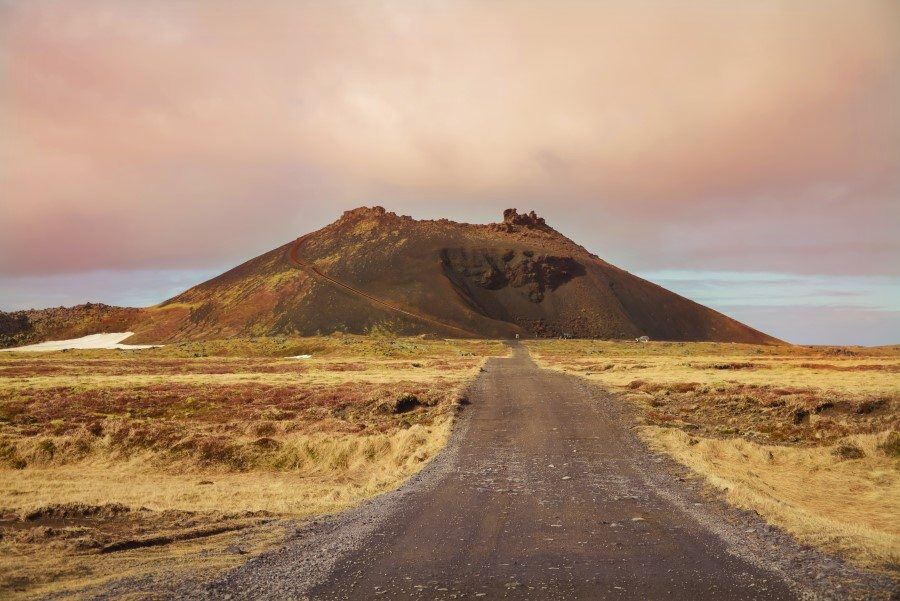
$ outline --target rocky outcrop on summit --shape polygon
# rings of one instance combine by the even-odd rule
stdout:
[[[550,229],[546,224],[545,220],[537,215],[533,210],[527,213],[519,214],[515,208],[505,209],[503,216],[503,223],[512,226],[519,226],[531,228],[548,230]]]

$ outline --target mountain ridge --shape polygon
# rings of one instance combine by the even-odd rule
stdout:
[[[347,210],[335,222],[249,260],[150,308],[111,308],[105,312],[107,322],[119,320],[136,334],[128,342],[165,342],[241,336],[304,335],[341,331],[359,334],[386,326],[398,333],[495,338],[564,336],[596,338],[628,339],[646,335],[657,340],[780,343],[776,339],[608,263],[551,227],[537,213],[506,209],[501,222],[484,224],[460,223],[446,219],[418,220],[375,206]],[[42,327],[42,335],[51,335],[54,328]],[[2,323],[0,318],[0,342],[5,342]],[[42,320],[34,312],[29,319]]]

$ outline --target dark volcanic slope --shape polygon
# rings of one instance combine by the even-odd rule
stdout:
[[[508,210],[502,223],[483,225],[460,224],[446,220],[420,221],[395,215],[379,207],[347,211],[338,221],[301,239],[296,256],[331,278],[409,312],[425,316],[479,336],[491,337],[572,335],[578,337],[631,338],[643,335],[665,340],[704,340],[758,343],[776,342],[771,337],[606,263],[546,225],[542,219]],[[380,325],[405,333],[435,332],[459,336],[459,330],[441,328],[367,299],[295,265],[290,258],[292,242],[245,263],[148,311],[147,318],[136,326],[137,341],[245,335],[326,333],[338,330],[361,332]]]
[[[629,338],[645,335],[657,340],[769,343],[777,340],[727,317],[608,264],[549,227],[536,215],[507,210],[501,223],[482,225],[462,224],[446,220],[419,221],[374,207],[349,210],[337,221],[300,239],[292,261],[293,242],[253,259],[162,304],[144,310],[128,324],[138,334],[128,342],[215,338],[236,335],[307,335],[337,331],[361,333],[381,326],[406,334],[433,332],[449,336],[465,335],[491,337],[572,335],[576,337]]]

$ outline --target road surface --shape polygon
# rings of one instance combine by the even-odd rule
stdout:
[[[312,525],[281,550],[250,561],[244,567],[202,589],[207,597],[321,599],[784,599],[796,597],[779,576],[728,551],[729,545],[678,504],[649,475],[655,460],[637,440],[611,398],[574,376],[537,368],[525,349],[515,344],[511,358],[491,359],[469,392],[471,401],[447,450],[408,485],[344,516]]]

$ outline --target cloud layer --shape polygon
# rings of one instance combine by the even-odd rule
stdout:
[[[480,222],[497,220],[504,207],[535,208],[560,230],[616,265],[642,272],[677,270],[832,275],[835,290],[845,276],[898,277],[900,249],[900,5],[890,0],[703,1],[404,2],[163,2],[0,0],[0,281],[25,286],[2,297],[16,305],[47,286],[22,282],[61,282],[74,273],[105,270],[91,277],[129,283],[128,273],[204,273],[253,256],[332,220],[348,207],[378,203],[402,213]]]
[[[621,2],[158,3],[36,0],[0,4],[2,215],[0,222],[0,274],[17,275],[113,268],[201,267],[246,257],[325,223],[349,206],[377,202],[417,215],[493,221],[505,206],[534,207],[603,256],[638,269],[686,268],[881,274],[896,270],[900,141],[900,10],[895,2],[698,2],[689,4]]]

